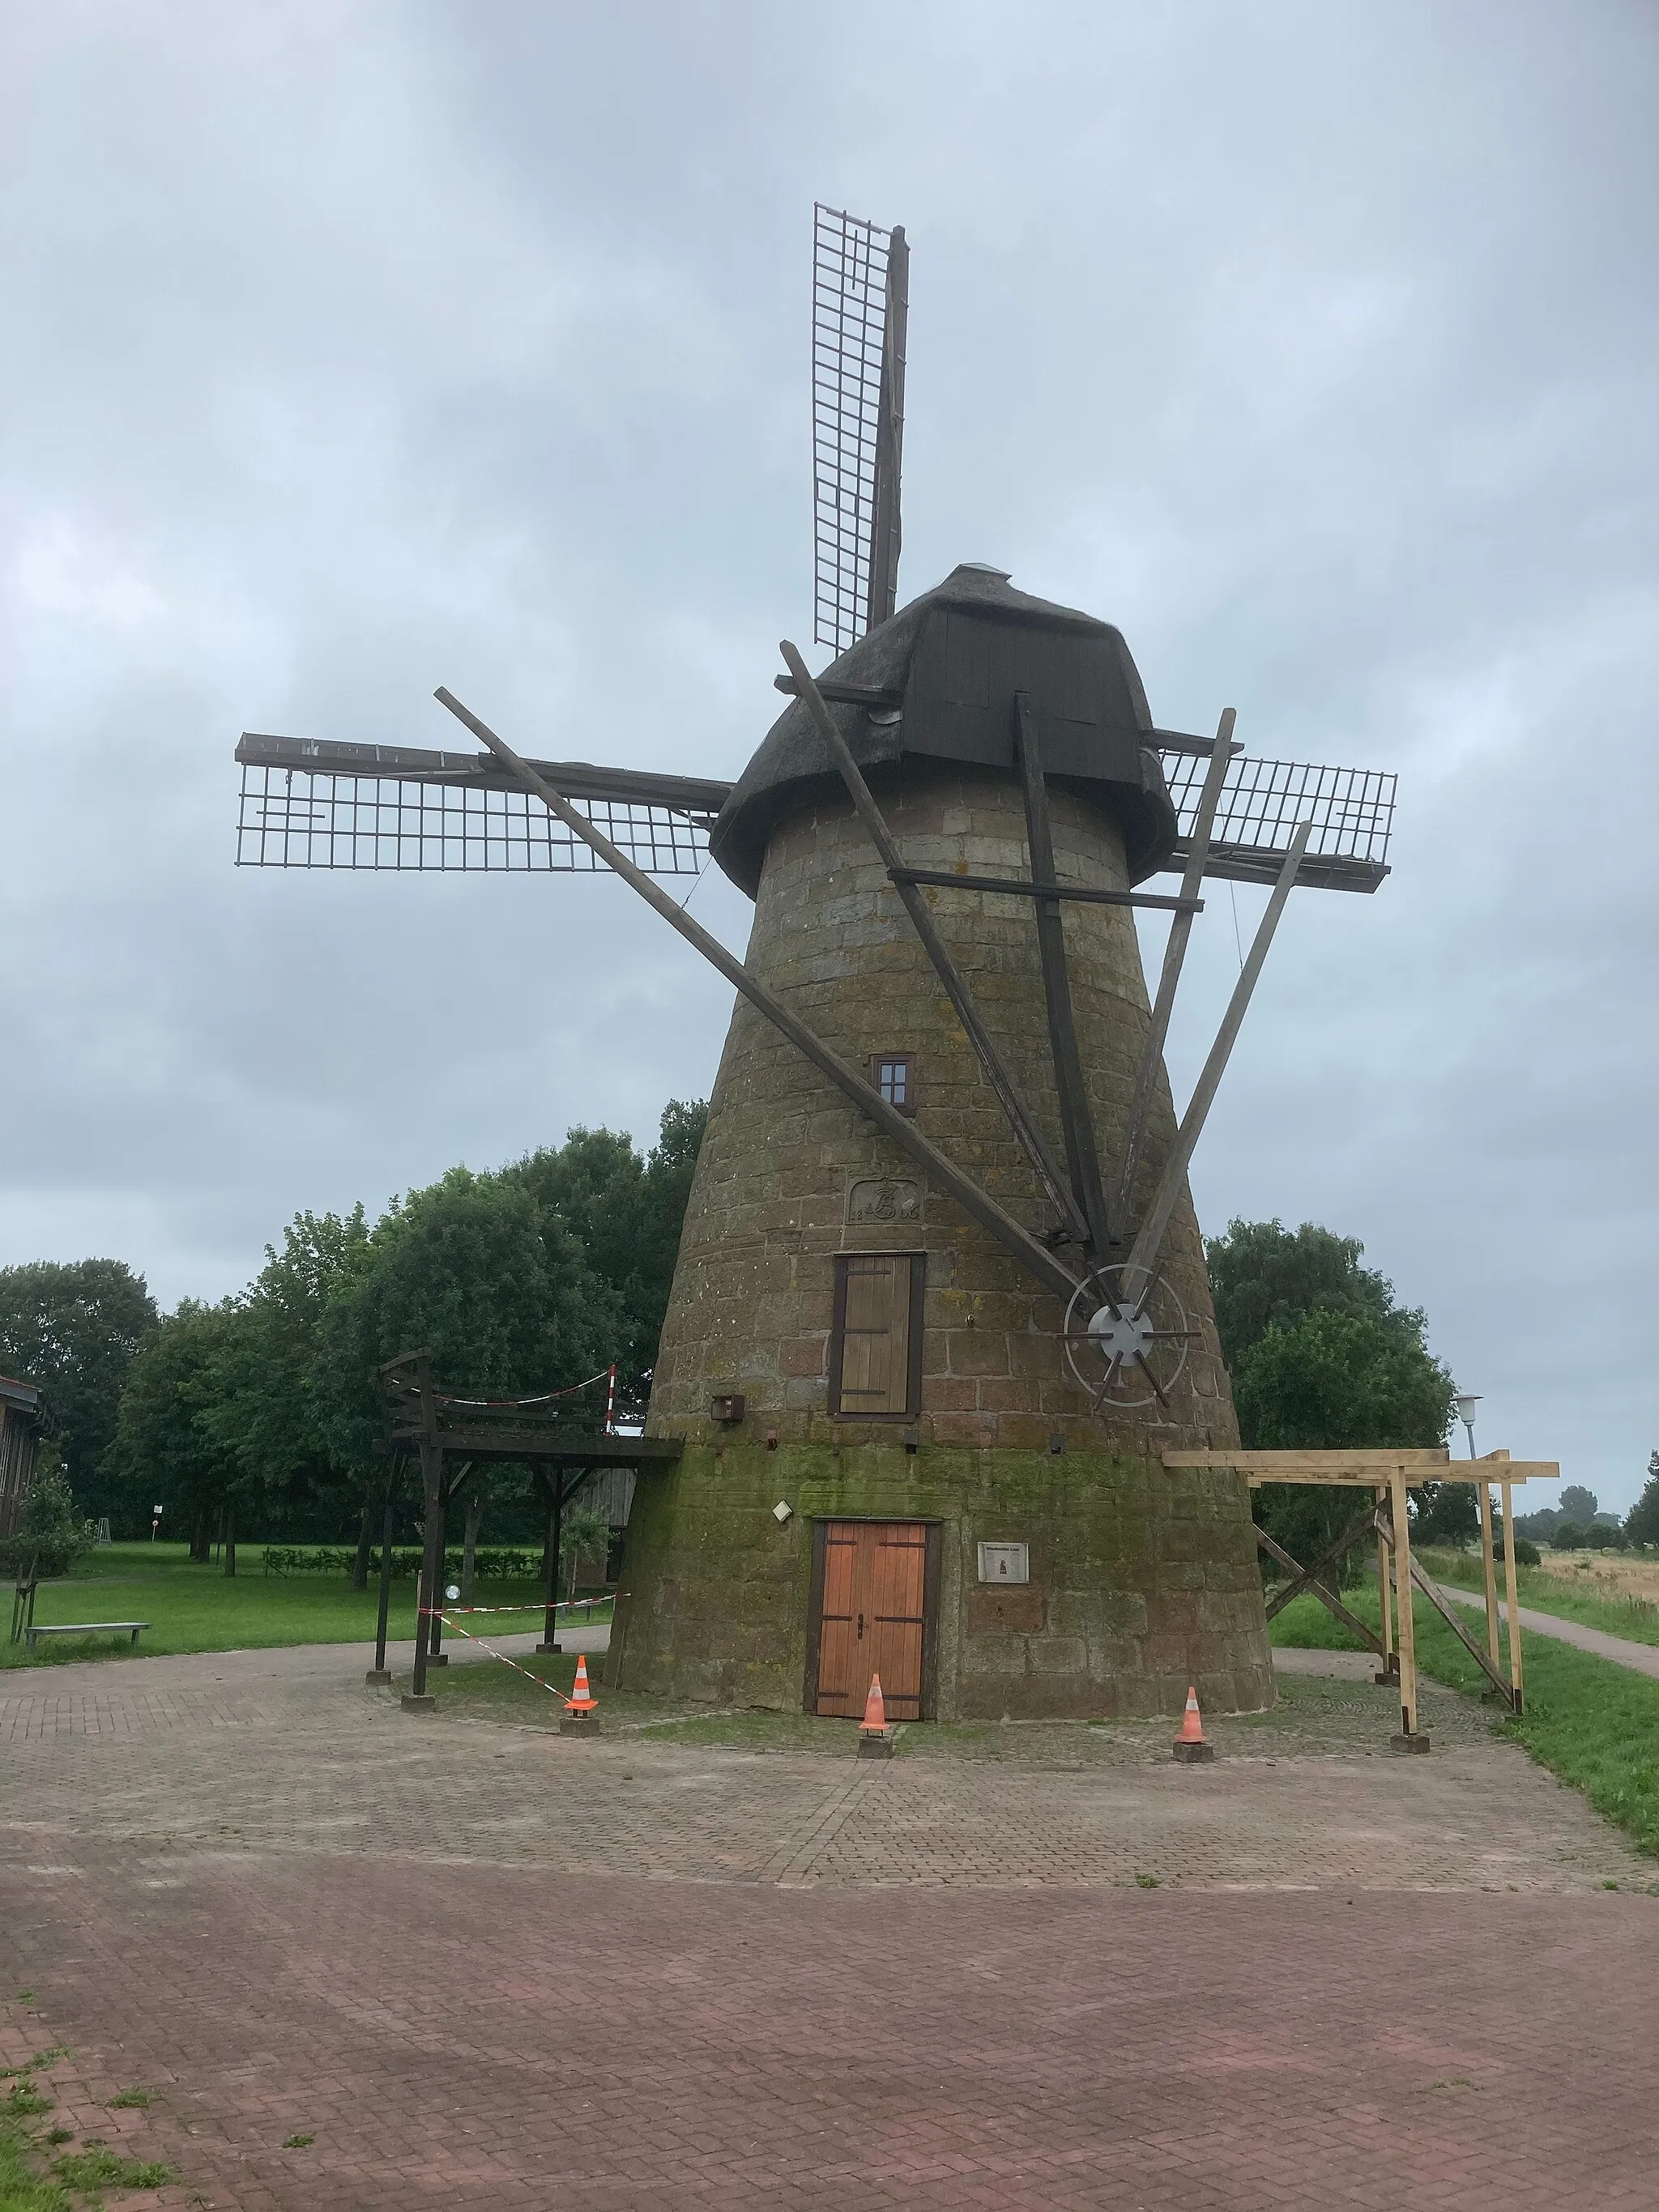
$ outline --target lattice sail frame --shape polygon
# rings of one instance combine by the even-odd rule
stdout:
[[[236,857],[238,866],[370,871],[592,872],[603,867],[594,854],[526,793],[439,781],[243,762]],[[1310,818],[1315,823],[1302,879],[1329,888],[1375,889],[1385,872],[1397,781],[1392,772],[1316,766],[1237,755],[1230,765],[1217,816],[1206,874],[1270,882],[1276,875],[1295,824]],[[582,811],[638,866],[656,876],[696,875],[705,866],[714,811],[617,798],[582,799]],[[1183,840],[1192,832],[1206,763],[1190,752],[1164,752],[1162,758]]]
[[[521,791],[457,787],[453,784],[243,763],[236,865],[370,871],[558,872],[606,872],[598,856],[532,796]],[[627,799],[582,801],[582,811],[640,867],[655,875],[696,875],[706,864],[713,817]]]
[[[890,232],[819,204],[815,205],[812,325],[815,641],[842,653],[866,631],[874,535]]]

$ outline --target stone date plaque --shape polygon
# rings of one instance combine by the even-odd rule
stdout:
[[[921,1213],[921,1190],[919,1183],[908,1178],[858,1181],[852,1185],[848,1195],[848,1218],[853,1224],[910,1223],[919,1220]]]

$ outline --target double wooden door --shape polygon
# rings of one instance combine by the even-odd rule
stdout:
[[[821,1611],[818,1625],[816,1712],[861,1717],[873,1674],[881,1679],[887,1717],[895,1721],[921,1717],[926,1622],[927,1527],[924,1522],[833,1522],[823,1524]]]

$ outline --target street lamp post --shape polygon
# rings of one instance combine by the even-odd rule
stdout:
[[[1490,1485],[1483,1480],[1477,1485],[1480,1515],[1486,1616],[1486,1638],[1489,1657],[1495,1674],[1499,1668],[1498,1613],[1493,1535],[1493,1519]],[[1454,1399],[1457,1419],[1465,1428],[1470,1460],[1474,1460],[1474,1423],[1480,1394],[1458,1393]]]

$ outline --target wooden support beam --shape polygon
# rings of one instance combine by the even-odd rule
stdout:
[[[1386,1486],[1378,1485],[1373,1487],[1374,1516],[1377,1545],[1377,1560],[1381,1631],[1381,1654],[1382,1664],[1375,1680],[1379,1683],[1398,1681],[1398,1664],[1392,1625],[1391,1598],[1391,1556],[1382,1509],[1386,1500]]]
[[[1397,1626],[1403,1747],[1413,1748],[1419,1735],[1418,1680],[1415,1658],[1412,1561],[1407,1484],[1403,1473],[1395,1473],[1390,1480],[1390,1518],[1397,1592]]]
[[[1116,1204],[1119,1218],[1128,1218],[1155,1085],[1163,1061],[1163,1054],[1178,983],[1184,963],[1219,798],[1232,753],[1236,712],[1231,707],[1223,712],[1202,788],[1182,884],[1182,911],[1177,913],[1167,940],[1160,980],[1138,1070],[1128,1133],[1117,1182]]]
[[[1203,910],[1205,902],[1200,899],[1042,883],[947,871],[890,867],[889,875],[896,885],[916,884],[1019,896],[1107,905],[1135,909],[1169,910],[1187,917]]]
[[[1507,1698],[1510,1691],[1498,1666],[1489,1660],[1465,1624],[1416,1559],[1410,1560],[1412,1578],[1416,1588],[1421,1590],[1451,1631],[1490,1678],[1494,1686]]]
[[[1500,1660],[1498,1602],[1493,1545],[1493,1525],[1491,1486],[1483,1475],[1479,1483],[1480,1528],[1488,1656],[1495,1680]]]
[[[787,640],[780,645],[820,737],[838,769],[860,819],[892,879],[914,927],[1014,1132],[1063,1224],[1079,1243],[1087,1242],[1088,1223],[1066,1186],[1066,1180],[984,1023],[970,990],[943,939],[912,872],[902,868],[901,854],[866,781],[797,648]]]
[[[1113,1238],[1076,1031],[1065,950],[1062,907],[1057,899],[1038,896],[1034,902],[1039,954],[1059,1108],[1071,1186],[1087,1223],[1091,1255],[1098,1266],[1108,1261]],[[1053,884],[1056,873],[1046,781],[1035,708],[1028,693],[1015,694],[1015,746],[1024,786],[1030,877],[1035,884]]]
[[[767,988],[720,941],[690,916],[653,880],[444,687],[434,694],[564,823],[750,1000],[751,1004],[948,1195],[1007,1250],[1049,1291],[1068,1302],[1079,1286],[1078,1279],[1042,1243],[1002,1208]]]
[[[1296,828],[1283,866],[1218,1031],[1203,1067],[1129,1255],[1125,1274],[1133,1281],[1137,1270],[1150,1285],[1168,1227],[1185,1182],[1188,1168],[1231,1055],[1300,866],[1312,829],[1312,822],[1304,822]]]
[[[1313,1584],[1310,1592],[1370,1650],[1381,1650],[1379,1640],[1368,1626],[1322,1585]],[[1259,1526],[1253,1523],[1253,1530],[1259,1547],[1295,1574],[1302,1573],[1299,1563]]]
[[[1353,1548],[1361,1534],[1376,1522],[1375,1505],[1369,1504],[1349,1522],[1339,1535],[1310,1565],[1297,1570],[1293,1580],[1276,1592],[1267,1607],[1267,1618],[1271,1620],[1317,1578],[1322,1570],[1335,1561],[1339,1562]]]
[[[1510,1666],[1510,1688],[1512,1708],[1518,1714],[1524,1711],[1522,1647],[1516,1592],[1516,1575],[1511,1480],[1507,1471],[1499,1484],[1504,1537],[1507,1620]]]

